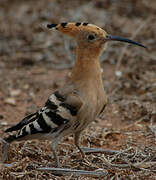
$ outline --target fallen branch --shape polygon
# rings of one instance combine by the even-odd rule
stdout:
[[[99,177],[103,177],[107,175],[108,173],[106,170],[102,169],[101,171],[101,168],[99,172],[98,170],[96,171],[91,171],[81,170],[61,168],[55,168],[41,167],[43,168],[38,168],[35,170],[42,171],[49,171],[53,173],[55,175],[71,175],[69,174],[78,175],[83,175],[90,176]]]
[[[95,148],[91,148],[83,147],[81,148],[83,151],[84,152],[87,154],[96,153],[102,153],[113,154],[120,153],[120,151],[116,150],[107,149]]]
[[[140,169],[144,168],[147,169],[145,168],[150,168],[151,166],[155,166],[156,164],[156,162],[139,162],[141,163],[137,163],[131,164],[133,163],[125,164],[112,164],[112,163],[108,165],[112,167],[123,168],[131,168],[132,167]]]

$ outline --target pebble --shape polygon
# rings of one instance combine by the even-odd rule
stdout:
[[[2,126],[7,126],[8,124],[8,122],[4,121],[2,122],[1,123]]]
[[[17,90],[12,90],[11,89],[10,94],[13,98],[15,96],[19,96],[21,92],[21,90],[19,89],[15,89]]]
[[[15,107],[16,103],[16,100],[13,98],[7,98],[7,100],[6,98],[4,102],[7,104],[14,105]]]
[[[118,77],[121,77],[122,76],[122,72],[120,71],[115,71],[115,75]]]

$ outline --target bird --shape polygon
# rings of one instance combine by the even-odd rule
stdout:
[[[63,137],[72,134],[74,135],[74,144],[79,150],[83,158],[85,157],[85,153],[83,151],[80,146],[80,137],[84,129],[101,114],[104,110],[107,104],[107,96],[104,88],[99,58],[105,48],[105,44],[109,41],[120,41],[129,43],[145,48],[147,47],[138,42],[125,38],[108,34],[105,30],[93,24],[82,22],[62,22],[64,23],[52,24],[47,24],[47,28],[51,30],[55,30],[71,37],[76,41],[76,59],[75,64],[72,70],[71,69],[71,74],[66,81],[64,85],[51,94],[46,102],[43,107],[36,112],[31,114],[27,116],[21,121],[17,124],[5,130],[5,132],[16,132],[3,139],[5,144],[9,144],[15,141],[30,140],[34,139],[43,140],[47,140],[51,141],[51,146],[55,162],[55,167],[59,167],[59,159],[56,152],[58,143]]]

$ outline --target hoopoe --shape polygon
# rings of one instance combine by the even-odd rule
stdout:
[[[48,99],[45,104],[41,109],[34,113],[26,117],[20,122],[16,125],[7,129],[5,132],[9,132],[16,131],[16,133],[4,139],[8,143],[15,141],[28,140],[35,139],[44,140],[48,140],[52,141],[52,149],[55,160],[55,165],[58,166],[59,162],[56,152],[58,141],[63,137],[70,134],[74,134],[74,141],[76,146],[80,151],[84,158],[84,153],[81,149],[79,145],[79,140],[81,133],[104,109],[107,103],[107,97],[103,85],[102,76],[100,68],[99,58],[104,49],[104,46],[107,41],[121,41],[137,45],[146,48],[145,46],[139,43],[129,39],[111,35],[107,34],[104,30],[97,26],[92,24],[84,23],[80,23],[78,22],[75,23],[47,24],[48,29],[54,29],[62,33],[70,36],[76,40],[77,44],[76,52],[76,56],[77,56],[75,65],[72,70],[71,74],[66,83],[63,87],[54,92]]]

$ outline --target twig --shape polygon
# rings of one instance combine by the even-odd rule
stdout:
[[[85,165],[86,165],[91,168],[95,168],[99,169],[100,167],[95,164],[91,162],[86,158],[84,158],[83,163]]]
[[[123,154],[128,151],[134,148],[130,147],[129,148],[119,152],[120,153],[115,154],[111,160],[110,161],[110,162],[114,161],[116,157],[122,154]]]
[[[110,154],[121,153],[120,151],[108,149],[95,148],[91,148],[84,147],[80,148],[87,154],[96,153],[106,153]]]
[[[132,164],[133,167],[141,169],[139,168],[150,168],[151,166],[155,166],[156,164],[156,162],[151,162],[153,161],[149,162],[143,162]]]
[[[138,124],[138,123],[142,122],[147,115],[144,116],[137,120],[133,123],[126,126],[120,129],[120,131],[123,130],[127,129],[133,126]]]
[[[112,167],[123,168],[128,168],[132,167],[140,169],[143,168],[150,168],[152,166],[156,165],[156,162],[139,162],[141,163],[137,163],[131,164],[133,163],[123,164],[112,164],[112,163],[108,165]]]
[[[69,174],[78,175],[83,175],[90,176],[103,177],[107,175],[109,173],[105,170],[97,172],[99,171],[90,171],[80,170],[64,168],[55,168],[41,167],[43,168],[38,168],[35,170],[44,171],[49,171],[56,175],[71,175]]]

